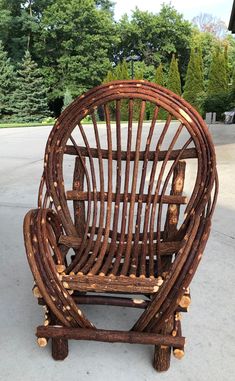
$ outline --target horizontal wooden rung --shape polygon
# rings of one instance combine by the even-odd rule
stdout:
[[[188,148],[181,154],[180,159],[197,158],[197,152],[195,148]],[[70,155],[78,155],[78,151],[74,146],[70,145],[66,145],[64,152]],[[175,160],[178,156],[182,150],[172,150],[169,156],[168,160]],[[99,150],[96,148],[90,148],[89,152],[93,158],[99,158]],[[89,156],[88,149],[85,147],[79,146],[78,149],[81,155],[87,157]],[[166,156],[168,151],[166,150],[164,151],[160,151],[158,157],[158,161],[163,161]],[[109,151],[105,149],[101,149],[100,152],[102,156],[102,159],[108,159]],[[148,160],[153,161],[156,155],[156,151],[150,151],[148,154]],[[127,151],[121,151],[121,160],[127,160]],[[131,150],[130,155],[130,161],[134,161],[136,156],[136,152]],[[140,150],[139,157],[140,161],[144,160],[145,156],[145,152]],[[112,151],[112,159],[117,160],[118,155],[117,151]]]
[[[145,344],[160,345],[173,346],[179,348],[183,348],[185,343],[185,337],[174,337],[170,335],[162,335],[154,333],[150,333],[130,331],[120,331],[95,329],[77,328],[58,326],[39,326],[37,329],[36,336],[39,338],[58,338],[80,340],[87,340],[107,342],[112,342],[110,343],[118,342],[134,344]]]
[[[122,276],[115,276],[87,275],[62,275],[61,279],[63,283],[64,287],[73,290],[81,291],[98,292],[114,292],[129,293],[152,294],[158,292],[160,287],[158,286],[159,282],[157,278],[149,278]]]
[[[161,255],[165,255],[172,254],[179,251],[182,246],[183,243],[180,241],[172,241],[170,242],[160,242],[159,248],[160,250]],[[59,243],[71,248],[78,249],[81,245],[83,241],[81,238],[75,236],[71,236],[61,235],[59,239]],[[143,249],[143,245],[145,245],[147,250],[146,249],[147,253],[150,249],[150,245],[148,242],[147,245],[146,245],[141,242],[139,244],[138,242],[136,249],[140,250]],[[152,245],[153,251],[157,251],[157,243],[153,243]],[[92,241],[91,246],[91,251],[97,243],[95,242],[97,241]],[[118,241],[116,244],[115,242],[115,249],[118,249],[119,245]],[[107,252],[109,249],[111,244],[109,242],[107,245]],[[88,237],[86,246],[87,246],[89,242],[89,238]],[[126,242],[123,243],[124,249],[126,245]],[[102,243],[101,241],[100,246],[101,248]]]
[[[66,198],[69,200],[84,201],[89,199],[90,197],[90,200],[94,201],[95,197],[97,201],[101,201],[102,197],[104,201],[108,201],[108,194],[106,191],[102,196],[101,192],[89,192],[73,190],[70,190],[66,192]],[[187,197],[183,196],[175,195],[165,195],[161,196],[157,196],[157,203],[161,202],[160,201],[160,199],[163,204],[187,204],[188,200],[187,201]],[[148,201],[149,195],[145,194],[141,195],[137,194],[135,194],[135,202],[141,202],[145,203]],[[119,195],[120,197],[120,202],[124,202],[125,198],[127,202],[131,202],[132,195],[133,194],[129,193],[125,196],[123,193]],[[115,202],[117,198],[117,194],[116,193],[112,193],[112,202]],[[154,200],[155,195],[150,195],[150,200],[151,204]]]

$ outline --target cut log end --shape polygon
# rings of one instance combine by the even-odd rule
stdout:
[[[44,347],[48,344],[46,343],[48,342],[46,338],[42,337],[41,337],[37,339],[37,342],[40,347]]]
[[[42,298],[42,296],[40,292],[38,287],[36,286],[34,286],[32,290],[34,297],[38,298]]]
[[[63,273],[65,271],[66,267],[63,265],[56,265],[56,269],[59,274]]]
[[[188,308],[191,302],[191,299],[189,295],[183,295],[183,296],[180,301],[179,304],[180,307],[184,308]]]
[[[184,354],[184,350],[180,349],[177,349],[177,348],[173,350],[173,355],[174,353],[175,358],[179,359],[179,360],[183,358],[185,353]]]

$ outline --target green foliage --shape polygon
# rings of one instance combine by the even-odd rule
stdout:
[[[46,76],[51,83],[50,96],[50,100],[63,95],[63,89],[69,87],[73,97],[100,83],[106,74],[111,68],[111,64],[110,60],[113,47],[117,40],[116,31],[116,27],[110,13],[103,9],[104,3],[97,6],[93,0],[69,0],[65,2],[62,0],[55,0],[52,4],[45,9],[41,22],[42,30],[40,48],[40,55],[44,57],[42,65],[48,67],[53,67],[54,71],[51,79],[51,73],[47,71]]]
[[[216,112],[217,116],[217,119],[222,120],[223,118],[223,113],[230,110],[235,107],[235,98],[233,93],[223,92],[225,93],[219,92],[221,93],[214,94],[206,97],[206,98],[204,102],[204,108],[206,112]]]
[[[234,65],[232,73],[231,82],[231,91],[234,91],[235,93],[235,65]]]
[[[224,55],[227,74],[227,84],[231,82],[232,72],[235,59],[235,40],[233,36],[228,34],[221,40],[209,32],[202,32],[189,22],[171,5],[163,4],[159,13],[144,12],[137,8],[133,12],[131,17],[124,15],[118,23],[114,19],[114,1],[108,0],[0,0],[0,39],[9,59],[10,71],[17,68],[23,57],[25,51],[29,50],[32,58],[38,65],[41,75],[45,80],[47,91],[47,101],[56,116],[59,115],[63,102],[65,89],[69,89],[72,99],[88,89],[105,81],[110,81],[114,79],[128,79],[131,75],[131,63],[126,63],[121,67],[117,66],[119,62],[125,61],[126,57],[137,54],[140,58],[140,62],[134,62],[135,79],[145,79],[162,84],[161,63],[164,67],[164,73],[170,73],[173,69],[171,62],[172,54],[177,55],[185,97],[200,110],[204,95],[197,92],[197,101],[194,93],[188,88],[190,81],[186,79],[186,73],[189,62],[190,51],[197,50],[201,46],[202,55],[201,64],[204,80],[204,88],[210,90],[213,75],[211,73],[213,54],[221,46],[225,47]],[[180,80],[178,73],[168,78],[167,86],[180,94]],[[9,87],[6,80],[1,82],[0,89]],[[1,90],[0,100],[2,104],[5,92]],[[5,119],[10,111],[6,109],[2,113]],[[221,82],[224,75],[222,62],[222,76],[219,68]],[[160,72],[156,75],[156,66]],[[177,62],[174,61],[176,73]]]
[[[199,111],[201,111],[201,99],[204,92],[204,82],[203,77],[202,60],[202,56],[201,49],[191,49],[190,59],[187,70],[183,96],[185,100],[186,100]]]
[[[221,93],[226,93],[228,90],[228,81],[227,76],[226,63],[225,59],[224,52],[217,48],[213,53],[211,65],[209,74],[208,85],[207,93],[209,96],[213,96],[218,94]]]
[[[162,62],[169,66],[172,52],[178,52],[178,54],[181,58],[183,73],[185,69],[185,63],[187,60],[190,41],[192,31],[192,27],[189,22],[184,20],[182,15],[177,12],[173,6],[169,5],[163,4],[161,10],[157,15],[146,11],[142,11],[137,8],[134,10],[130,19],[125,14],[118,23],[118,30],[120,37],[120,42],[116,47],[115,54],[118,59],[122,59],[130,55],[131,52],[140,56],[141,60],[145,62],[148,65],[158,66]]]
[[[70,105],[71,104],[73,100],[70,90],[67,88],[66,88],[63,101],[63,106],[62,111],[64,111],[66,107]]]
[[[42,77],[36,63],[32,59],[29,52],[27,50],[17,73],[16,84],[16,89],[13,95],[12,100],[12,110],[14,113],[16,121],[23,121],[28,122],[33,121],[40,121],[49,115],[46,97],[46,88]]]
[[[199,30],[195,29],[194,29],[191,42],[191,49],[196,49],[200,48],[202,53],[202,58],[203,76],[206,84],[208,80],[209,73],[212,59],[212,53],[218,46],[218,41],[214,35],[208,32],[199,32]]]
[[[158,84],[162,86],[164,86],[164,79],[163,66],[161,62],[160,64],[157,68],[155,74],[155,76],[154,81]]]
[[[168,77],[167,86],[168,89],[179,95],[181,95],[181,83],[179,70],[178,65],[178,61],[175,57],[174,53],[172,56],[172,59],[170,65]]]
[[[0,43],[0,119],[7,118],[11,112],[10,101],[13,89],[14,83],[14,69],[9,58],[7,57],[7,53],[4,51],[3,46],[1,40]]]

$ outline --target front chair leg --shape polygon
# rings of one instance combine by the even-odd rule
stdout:
[[[68,339],[58,338],[52,338],[52,356],[54,360],[63,360],[67,357],[69,352],[68,343]],[[55,324],[60,324],[54,316],[52,314],[52,319],[51,317],[52,324],[57,325]]]
[[[52,340],[52,356],[54,360],[64,360],[68,355],[69,350],[68,349],[68,339],[54,338]]]
[[[171,346],[160,345],[156,345],[155,347],[154,354],[153,366],[156,370],[160,372],[168,370],[170,366],[171,352]],[[169,334],[171,333],[173,328],[174,322],[173,316],[170,316],[164,327],[161,332],[161,334]]]

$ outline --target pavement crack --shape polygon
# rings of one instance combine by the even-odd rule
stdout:
[[[213,231],[221,235],[226,236],[226,237],[231,239],[234,240],[235,240],[235,236],[231,236],[225,233],[218,231],[214,229],[212,229]]]

